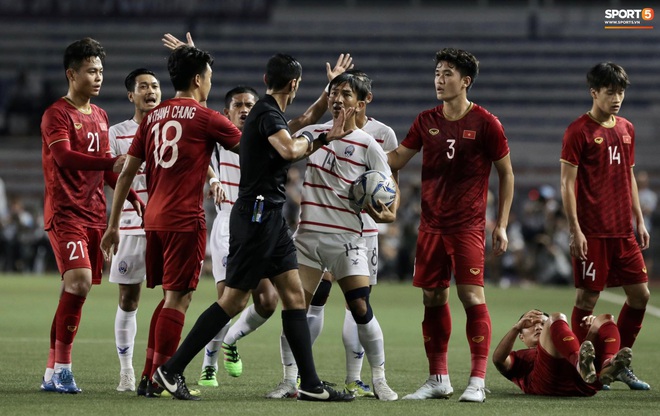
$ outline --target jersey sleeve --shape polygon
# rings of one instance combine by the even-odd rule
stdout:
[[[110,152],[112,157],[116,157],[120,155],[120,153],[116,138],[117,136],[117,129],[114,125],[109,128],[108,138],[109,136],[109,142]]]
[[[127,154],[143,161],[146,159],[146,142],[148,133],[145,132],[146,123],[141,123],[136,132],[133,140]]]
[[[411,127],[408,133],[404,139],[401,144],[407,148],[418,151],[422,150],[423,143],[421,131],[421,123],[420,119],[421,115],[418,115]]]
[[[241,131],[226,117],[215,111],[214,110],[211,114],[208,127],[208,131],[211,137],[224,148],[228,150],[234,148],[239,143],[241,135]]]
[[[486,153],[491,161],[498,161],[510,153],[510,151],[507,138],[504,132],[504,129],[500,121],[495,117],[493,117],[488,124],[487,128]]]
[[[634,127],[632,123],[628,123],[628,130],[630,133],[631,138],[630,159],[630,163],[631,167],[635,167],[635,132]]]
[[[51,107],[47,109],[42,118],[41,126],[42,136],[47,146],[50,147],[55,142],[62,140],[70,140],[69,127],[70,127],[69,118],[65,112],[56,107]]]
[[[376,141],[372,139],[367,149],[366,156],[366,161],[367,167],[371,170],[376,170],[385,173],[388,177],[392,175],[391,168],[389,167],[388,160],[386,153]]]
[[[580,155],[582,150],[583,136],[582,132],[574,128],[575,124],[571,124],[565,132],[562,143],[561,158],[560,160],[564,161],[574,166],[579,166]]]
[[[259,129],[261,134],[265,137],[269,137],[275,134],[281,130],[288,130],[288,126],[283,118],[273,111],[269,111],[261,115],[259,123]]]
[[[398,147],[398,141],[395,133],[393,129],[388,126],[385,126],[383,137],[383,142],[382,147],[386,154],[394,150]]]

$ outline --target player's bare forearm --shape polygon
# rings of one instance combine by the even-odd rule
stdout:
[[[500,341],[494,351],[492,359],[493,363],[500,373],[504,373],[510,369],[511,365],[511,361],[509,355],[512,351],[520,331],[515,325],[508,331]]]

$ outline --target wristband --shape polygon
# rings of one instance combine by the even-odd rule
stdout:
[[[322,133],[316,138],[324,145],[328,145],[329,143],[327,140],[327,135],[326,133]]]
[[[218,183],[221,181],[218,178],[214,177],[209,180],[209,185],[212,186],[216,183]]]
[[[297,137],[303,137],[307,140],[308,144],[308,145],[312,143],[313,139],[313,134],[307,131],[303,131],[300,136]]]

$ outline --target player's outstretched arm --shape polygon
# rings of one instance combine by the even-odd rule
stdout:
[[[398,171],[404,167],[414,155],[418,153],[418,151],[413,149],[408,148],[400,144],[397,148],[388,153],[388,162],[393,172],[398,179]]]
[[[319,119],[324,115],[328,107],[328,92],[324,87],[324,89],[319,97],[302,115],[289,121],[288,126],[291,131],[297,131],[309,125],[317,123]],[[326,62],[326,73],[329,81],[330,81],[347,70],[353,68],[352,57],[348,54],[340,54],[334,67],[331,67],[330,63]]]

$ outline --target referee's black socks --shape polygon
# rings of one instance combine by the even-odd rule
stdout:
[[[296,309],[294,310],[282,310],[282,318],[283,332],[286,337],[297,364],[301,379],[300,389],[310,391],[322,384],[316,372],[312,351],[311,338],[305,309]]]

